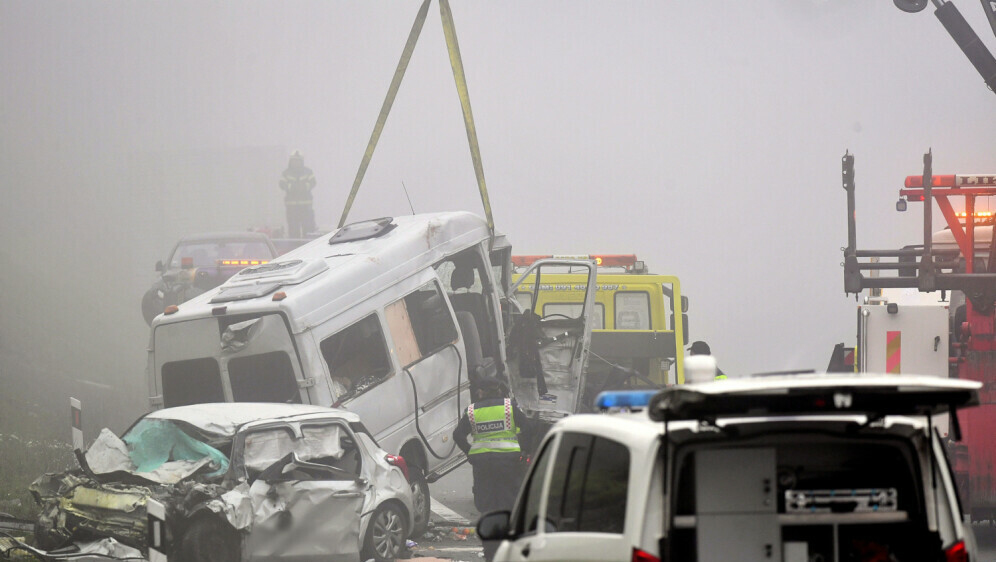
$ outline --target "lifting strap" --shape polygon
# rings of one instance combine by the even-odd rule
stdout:
[[[456,86],[462,109],[473,164],[491,238],[491,245],[493,248],[494,236],[494,223],[484,173],[476,129],[471,107],[468,89],[451,10],[448,0],[439,0],[439,7],[445,39]]]
[[[448,53],[461,106],[472,160],[491,238],[490,243],[493,248],[495,232],[493,216],[486,184],[476,129],[471,107],[468,88],[452,15],[448,0],[439,0],[440,15]],[[403,78],[426,17],[430,0],[424,0],[417,15],[380,113],[355,178],[338,226],[343,227],[368,166]]]
[[[339,222],[338,227],[341,228],[345,225],[347,217],[371,159],[404,76],[425,20],[431,0],[424,0],[417,14],[382,107],[353,183]]]

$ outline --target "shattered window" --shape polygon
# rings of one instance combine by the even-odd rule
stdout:
[[[133,466],[130,470],[136,473],[155,473],[150,478],[156,481],[190,474],[206,466],[210,477],[223,475],[228,469],[229,461],[224,453],[198,438],[192,436],[171,420],[144,418],[135,424],[122,438],[128,449],[128,457]]]
[[[301,403],[300,395],[290,357],[283,351],[272,352],[233,358],[228,361],[228,371],[234,402],[266,402]]]
[[[211,358],[193,359],[163,363],[162,370],[163,399],[165,408],[194,404],[225,401],[219,366],[216,360]]]
[[[344,396],[356,394],[384,379],[393,372],[379,318],[376,314],[372,314],[322,341],[319,346],[340,399]]]
[[[343,468],[339,466],[346,452],[343,447],[343,437],[347,435],[340,425],[331,425],[312,425],[302,428],[301,435],[298,439],[290,427],[279,427],[250,432],[245,438],[244,455],[244,462],[247,469],[259,473],[293,452],[299,460]]]

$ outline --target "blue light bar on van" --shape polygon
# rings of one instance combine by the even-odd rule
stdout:
[[[623,408],[630,409],[639,409],[646,408],[652,397],[658,393],[658,390],[641,390],[637,391],[606,391],[599,394],[596,399],[596,405],[600,410],[617,409]]]

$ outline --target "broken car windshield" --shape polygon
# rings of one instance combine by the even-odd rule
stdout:
[[[216,448],[192,436],[183,430],[178,423],[168,420],[145,418],[136,423],[121,439],[127,444],[129,458],[135,467],[135,472],[151,472],[173,462],[209,460],[208,466],[212,469],[208,476],[213,477],[222,475],[228,470],[229,460],[226,455]]]

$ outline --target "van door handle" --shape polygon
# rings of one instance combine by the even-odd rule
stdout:
[[[524,557],[528,557],[530,553],[530,545],[531,544],[527,543],[522,547],[521,551],[521,555]]]

